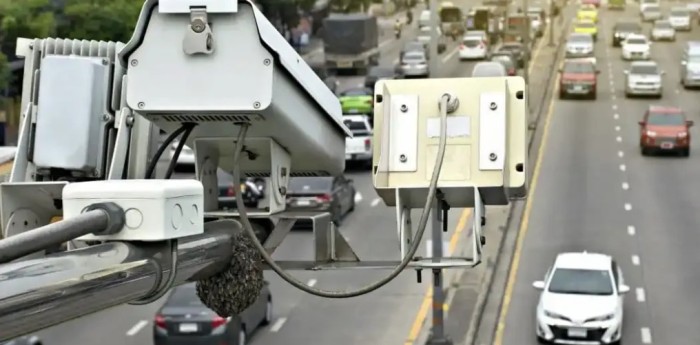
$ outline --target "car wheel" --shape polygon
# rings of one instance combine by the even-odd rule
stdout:
[[[560,91],[559,95],[559,99],[563,100],[566,99],[566,93],[562,91]]]
[[[537,336],[537,343],[540,344],[548,344],[548,342],[543,338],[539,336]]]
[[[244,345],[248,344],[248,335],[245,330],[245,328],[241,328],[240,332],[239,330],[238,333],[238,345]]]
[[[340,227],[342,224],[342,215],[341,208],[340,206],[336,206],[333,211],[332,214],[333,223],[334,223],[336,227]]]
[[[596,100],[597,98],[597,92],[595,92],[591,94],[590,99],[592,100]]]
[[[272,298],[268,296],[268,300],[266,304],[265,316],[262,323],[264,325],[268,325],[272,322],[273,316],[273,309]]]
[[[690,155],[690,148],[687,148],[682,151],[683,158],[684,157],[689,157]]]
[[[644,147],[640,147],[640,152],[642,156],[648,156],[649,154],[649,153],[648,149]]]
[[[353,190],[353,198],[352,198],[350,207],[348,211],[349,212],[353,212],[355,209],[355,198],[356,192],[357,191]]]

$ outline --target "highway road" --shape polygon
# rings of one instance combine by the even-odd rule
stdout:
[[[639,148],[639,121],[649,104],[683,106],[691,120],[700,121],[697,109],[699,92],[683,90],[679,84],[679,60],[682,44],[692,37],[699,39],[700,31],[696,26],[691,33],[679,33],[677,42],[659,42],[652,45],[652,55],[665,71],[663,100],[626,99],[624,95],[624,72],[628,63],[622,61],[620,48],[611,48],[610,37],[615,19],[622,17],[637,17],[638,5],[629,5],[624,13],[601,10],[597,54],[600,71],[598,101],[555,100],[546,120],[538,166],[534,173],[530,196],[524,214],[495,340],[496,345],[522,345],[535,344],[535,311],[538,292],[531,285],[534,280],[541,280],[558,253],[572,251],[602,252],[613,256],[622,268],[630,293],[625,297],[624,344],[700,344],[700,329],[694,324],[700,317],[700,300],[696,298],[696,287],[699,282],[697,246],[700,241],[697,191],[700,183],[695,174],[700,170],[699,141],[692,142],[691,158],[642,157]]]
[[[258,331],[250,340],[251,344],[282,345],[335,344],[339,345],[372,344],[392,345],[405,344],[408,339],[416,336],[425,319],[416,316],[425,299],[425,293],[430,284],[430,277],[426,273],[422,284],[417,284],[414,272],[407,272],[385,287],[369,295],[347,300],[328,300],[307,295],[289,286],[272,272],[266,272],[266,277],[271,283],[274,305],[274,320],[271,325]],[[46,343],[55,345],[93,344],[108,345],[137,345],[152,344],[152,321],[162,301],[146,306],[120,306],[47,329],[39,333]],[[345,219],[341,230],[362,259],[399,259],[394,210],[383,205],[373,190],[369,171],[348,169],[347,176],[353,179],[358,193],[356,210]],[[389,272],[382,271],[342,271],[338,272],[295,272],[296,276],[312,285],[329,289],[354,289],[375,281]],[[311,232],[292,232],[275,253],[275,258],[295,260],[311,259],[313,245]],[[456,43],[451,43],[446,53],[442,54],[438,76],[465,77],[470,75],[473,63],[459,62],[456,57]],[[382,45],[382,65],[393,65],[404,42],[415,36],[415,22],[413,28],[403,34],[400,40],[391,39]],[[451,210],[449,224],[450,232],[445,235],[446,242],[457,227],[465,228],[467,213],[462,210]],[[363,77],[342,77],[340,90],[362,83]],[[454,2],[467,6],[475,4],[472,0],[459,0]],[[416,211],[414,219],[419,218]]]

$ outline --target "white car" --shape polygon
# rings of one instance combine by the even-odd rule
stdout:
[[[468,60],[477,59],[481,60],[489,58],[489,48],[484,41],[480,37],[474,36],[467,36],[462,39],[462,43],[459,48],[459,56],[460,60]]]
[[[676,37],[676,32],[674,28],[668,20],[657,20],[654,24],[651,33],[651,40],[656,41],[666,40],[675,41]]]
[[[622,43],[622,58],[625,60],[647,60],[651,58],[651,43],[646,37],[642,35],[635,34],[633,35],[628,35],[626,39]]]
[[[691,21],[692,23],[692,18],[691,13],[689,9],[685,7],[673,7],[670,12],[669,17],[669,21],[673,28],[679,31],[690,31],[692,28]]]
[[[660,70],[658,64],[653,61],[636,61],[631,63],[630,68],[624,71],[625,75],[625,93],[626,97],[639,96],[655,96],[661,99],[663,92],[662,76],[665,72]]]
[[[662,19],[662,15],[660,6],[656,5],[648,5],[641,13],[642,21],[648,22],[652,22],[656,20]]]
[[[595,56],[594,47],[595,49],[595,45],[592,34],[582,33],[573,33],[568,36],[566,44],[566,58],[587,58]]]
[[[371,166],[373,157],[373,148],[372,143],[373,135],[373,131],[370,119],[367,115],[343,115],[343,122],[353,134],[352,138],[346,137],[346,152],[345,154],[347,162],[358,162],[362,163],[366,166]]]
[[[622,271],[613,258],[608,255],[584,252],[559,253],[553,265],[547,272],[543,280],[534,282],[533,287],[542,290],[536,310],[536,336],[542,342],[565,344],[621,344],[623,319],[623,297],[630,289],[624,282]]]
[[[652,6],[659,6],[660,4],[660,0],[641,0],[640,3],[640,15],[647,7]]]

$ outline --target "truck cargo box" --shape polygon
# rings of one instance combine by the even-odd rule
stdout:
[[[350,55],[363,53],[378,47],[378,38],[379,34],[377,18],[362,14],[332,14],[324,20],[324,51],[328,54],[345,54]]]

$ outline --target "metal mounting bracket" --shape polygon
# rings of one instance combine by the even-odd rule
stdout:
[[[209,24],[207,10],[203,7],[194,7],[190,9],[190,23],[185,34],[183,41],[183,49],[185,53],[189,55],[204,54],[212,54],[214,50],[213,45],[213,32]]]

